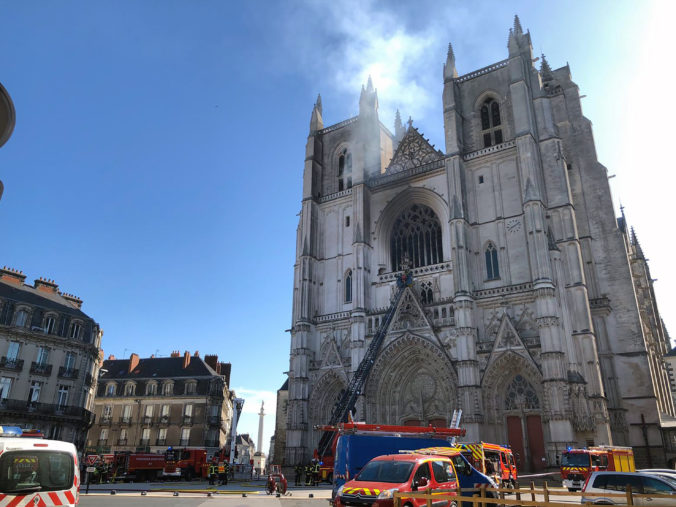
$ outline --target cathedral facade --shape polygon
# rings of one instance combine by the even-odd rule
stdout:
[[[328,127],[323,126],[321,98],[314,105],[306,151],[294,278],[285,462],[288,466],[309,459],[321,435],[312,426],[328,422],[335,403],[361,361],[396,292],[396,274],[410,265],[415,283],[404,292],[357,406],[355,419],[370,423],[448,426],[454,410],[460,408],[467,441],[481,440],[512,445],[522,470],[539,470],[553,464],[568,446],[610,444],[634,446],[638,462],[656,465],[668,459],[674,408],[662,355],[671,348],[656,307],[649,270],[633,231],[628,231],[624,217],[615,218],[606,168],[597,161],[590,121],[582,115],[579,92],[567,66],[552,70],[543,56],[540,69],[535,69],[530,36],[516,19],[509,35],[507,59],[459,77],[450,45],[444,69],[443,112],[446,151],[436,150],[410,122],[404,126],[397,112],[393,133],[379,121],[377,93],[370,80],[362,89],[357,116]]]

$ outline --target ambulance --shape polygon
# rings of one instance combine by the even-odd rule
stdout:
[[[0,426],[0,507],[8,506],[29,505],[38,507],[57,506],[73,506],[79,504],[79,493],[80,480],[76,447],[71,443],[44,439],[34,432],[24,435],[24,431],[19,427]]]

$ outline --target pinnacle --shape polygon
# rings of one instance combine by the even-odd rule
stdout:
[[[455,58],[453,48],[451,43],[449,41],[448,48],[447,59],[453,59]]]
[[[373,85],[371,75],[369,75],[367,83],[367,91],[373,91]]]
[[[523,33],[523,30],[518,15],[514,15],[514,32],[517,36],[518,35]]]

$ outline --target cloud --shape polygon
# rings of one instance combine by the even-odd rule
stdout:
[[[275,391],[257,390],[240,387],[233,387],[237,397],[244,399],[243,413],[258,414],[261,406],[261,401],[263,401],[266,415],[274,415],[276,408],[276,402],[277,394]]]

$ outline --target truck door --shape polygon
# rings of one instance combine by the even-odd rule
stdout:
[[[452,465],[450,462],[442,460],[436,460],[432,462],[432,473],[433,477],[432,488],[436,490],[440,490],[447,493],[457,489],[457,479]],[[445,500],[443,501],[433,501],[433,506],[444,507],[450,506],[451,502],[450,500]]]

